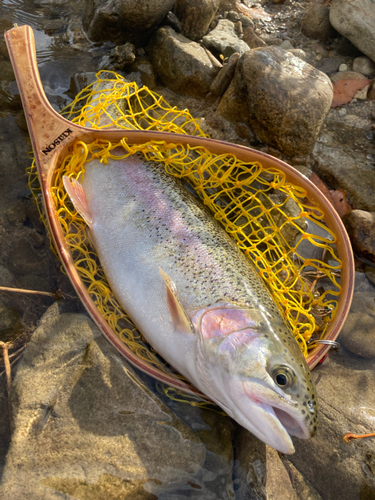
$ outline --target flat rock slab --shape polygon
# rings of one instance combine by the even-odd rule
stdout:
[[[248,123],[260,141],[278,149],[288,156],[303,156],[311,152],[324,119],[331,105],[333,94],[332,84],[327,76],[291,53],[279,47],[263,47],[247,51],[238,62],[233,80],[218,106],[217,112],[232,122],[242,121]]]
[[[59,499],[68,495],[78,498],[129,498],[156,499],[160,491],[186,483],[199,470],[206,457],[206,450],[201,440],[152,393],[144,385],[140,385],[133,370],[106,341],[92,321],[86,315],[70,313],[59,314],[57,305],[53,305],[33,335],[15,375],[13,390],[14,431],[6,461],[0,497],[15,500],[21,499],[40,500]]]
[[[357,48],[375,62],[375,10],[373,0],[332,0],[329,17],[332,25],[337,31],[352,42]]]

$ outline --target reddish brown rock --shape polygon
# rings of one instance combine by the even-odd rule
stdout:
[[[368,212],[361,210],[354,210],[343,217],[343,221],[350,237],[354,251],[358,256],[363,257],[372,262],[375,262],[375,212]]]

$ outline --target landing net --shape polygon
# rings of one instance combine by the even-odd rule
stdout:
[[[128,144],[125,139],[116,144],[99,140],[88,145],[77,140],[71,153],[54,174],[53,193],[59,220],[78,272],[102,315],[124,343],[141,358],[165,371],[171,370],[141,336],[112,293],[94,249],[87,237],[85,223],[73,207],[64,189],[62,179],[65,174],[82,180],[86,163],[98,158],[105,164],[111,159],[119,159],[141,151],[148,160],[163,164],[167,173],[181,179],[192,187],[203,203],[236,241],[239,247],[253,263],[268,286],[274,299],[294,334],[305,357],[314,347],[314,342],[323,337],[335,314],[341,289],[339,277],[342,264],[338,257],[335,244],[338,237],[325,225],[323,209],[309,201],[305,190],[286,181],[285,174],[276,168],[264,168],[259,162],[244,162],[230,154],[216,155],[203,148],[153,141],[138,145]],[[75,99],[61,114],[78,125],[99,129],[112,128],[155,130],[200,136],[205,136],[198,121],[187,111],[170,106],[164,99],[144,86],[139,88],[136,83],[129,83],[120,75],[110,72],[99,72],[96,81],[80,92]],[[43,218],[40,189],[35,163],[29,168],[29,185]],[[123,155],[117,157],[112,151],[118,147],[123,147]]]

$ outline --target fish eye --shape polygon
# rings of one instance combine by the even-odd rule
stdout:
[[[286,388],[291,387],[295,379],[295,374],[293,370],[287,366],[283,365],[280,365],[275,367],[272,371],[272,376],[275,382],[279,387],[283,389],[288,389]]]

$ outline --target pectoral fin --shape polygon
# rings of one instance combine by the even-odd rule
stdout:
[[[93,221],[82,186],[77,180],[73,178],[71,179],[67,176],[63,176],[63,182],[65,189],[78,213],[80,214],[86,223],[89,227],[92,225]]]
[[[193,327],[177,296],[177,289],[175,284],[169,276],[159,267],[160,273],[164,280],[166,285],[167,299],[174,327],[176,331],[183,333],[193,333]]]

